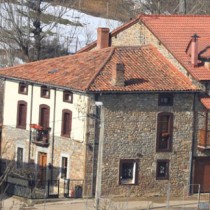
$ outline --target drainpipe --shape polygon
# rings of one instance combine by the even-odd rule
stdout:
[[[32,116],[33,102],[33,90],[34,86],[35,85],[31,84],[31,99],[30,114],[30,125],[32,124]],[[31,126],[30,126],[29,131],[29,147],[28,160],[28,164],[30,162],[30,158],[31,148],[32,135]]]
[[[190,195],[192,191],[191,184],[194,184],[192,183],[193,179],[193,161],[194,163],[193,157],[195,145],[196,135],[196,108],[195,104],[196,100],[196,93],[194,93],[193,98],[193,124],[192,128],[193,126],[192,141],[191,151],[190,164],[190,180],[189,187],[188,191],[189,189],[188,194]]]
[[[53,170],[54,166],[53,168],[54,156],[54,145],[55,135],[54,137],[55,133],[55,122],[56,108],[56,89],[54,89],[54,105],[53,118],[53,122],[52,137],[52,147],[51,162],[51,181],[53,181]]]
[[[205,148],[207,146],[208,134],[208,111],[209,110],[205,109],[205,146],[204,144]]]
[[[207,146],[208,134],[208,110],[206,107],[205,112],[205,148]],[[205,83],[205,92],[208,96],[208,85],[209,84]]]

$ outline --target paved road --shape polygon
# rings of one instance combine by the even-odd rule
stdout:
[[[14,197],[5,197],[2,201],[2,208],[0,208],[0,210],[56,210],[94,210],[94,200],[90,199],[68,199],[60,201],[54,202],[46,202],[42,201],[38,204],[34,204],[31,206],[25,203],[24,200],[18,199]],[[147,209],[151,209],[166,210],[166,203],[164,202],[160,202],[144,200],[140,200],[136,199],[137,200],[117,201],[111,201],[107,199],[104,199],[101,203],[101,209],[110,210],[140,210]],[[180,209],[187,210],[191,210],[198,209],[197,206],[197,201],[195,200],[190,200],[186,201],[180,200],[172,200],[174,201],[170,201],[170,210],[176,210]],[[207,209],[205,204],[202,206],[205,207],[200,209],[204,210]],[[207,202],[202,202],[207,205]]]

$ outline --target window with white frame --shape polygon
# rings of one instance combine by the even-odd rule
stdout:
[[[126,184],[137,184],[137,160],[131,159],[124,159],[120,160],[120,169],[119,178],[119,182],[121,185]]]
[[[61,178],[66,179],[67,178],[68,166],[68,158],[63,156],[62,156],[61,163]]]
[[[17,149],[17,168],[22,168],[23,166],[23,148],[19,147]]]

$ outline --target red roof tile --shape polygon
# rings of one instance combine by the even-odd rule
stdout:
[[[205,108],[209,110],[210,108],[210,97],[208,96],[204,96],[206,97],[201,97],[200,100],[202,104],[203,104]]]
[[[35,83],[50,85],[82,91],[110,91],[129,92],[134,91],[138,92],[151,91],[197,91],[198,89],[181,73],[161,55],[157,49],[149,45],[150,46],[138,47],[125,47],[107,48],[69,56],[65,56],[56,58],[43,60],[13,67],[6,68],[0,70],[0,76],[3,77],[21,80],[31,81]],[[112,78],[111,71],[112,64],[120,61],[124,63],[125,67],[125,86],[121,87],[113,86],[111,82]]]
[[[81,90],[85,90],[94,76],[98,71],[101,67],[100,66],[107,60],[112,52],[114,50],[110,48],[106,48],[99,51],[95,51],[79,54],[49,59],[38,61],[16,66],[3,69],[0,69],[0,76],[18,79],[32,81],[36,83],[40,83],[44,84],[64,87],[72,89]]]
[[[210,32],[209,28],[210,22],[210,16],[196,16],[190,15],[186,16],[176,15],[161,15],[159,16],[155,15],[149,16],[151,15],[144,15],[139,17],[140,19],[152,32],[161,42],[175,57],[192,75],[194,77],[199,80],[210,80],[210,71],[208,70],[202,65],[198,67],[192,67],[190,60],[189,54],[186,53],[186,49],[188,45],[192,35],[197,34],[200,38],[200,43],[198,39],[198,44],[201,43],[199,48],[200,52],[208,46],[210,46]]]
[[[187,78],[172,65],[159,53],[157,49],[150,45],[143,47],[121,47],[115,48],[113,55],[108,62],[100,72],[96,78],[90,86],[90,91],[121,91],[125,92],[142,91],[192,91],[197,89]],[[112,74],[111,71],[113,64],[119,62],[119,61],[123,63],[125,67],[125,86],[113,86],[111,82],[112,78]]]

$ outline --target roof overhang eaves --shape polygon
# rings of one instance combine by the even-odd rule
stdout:
[[[31,80],[18,78],[14,77],[4,76],[0,75],[0,78],[5,79],[7,79],[18,82],[22,82],[26,83],[39,85],[42,86],[46,86],[52,88],[58,89],[69,90],[74,92],[85,93],[85,90],[81,90],[69,87],[58,85],[57,85],[46,83],[39,82]]]
[[[87,92],[86,90],[86,93],[97,94],[101,93],[104,94],[112,94],[110,93],[117,94],[135,94],[133,93],[139,94],[143,94],[147,93],[151,94],[158,93],[199,93],[204,91],[200,90],[163,90],[165,91],[161,90],[149,90],[145,91],[147,90],[141,91],[92,91],[88,90]]]

